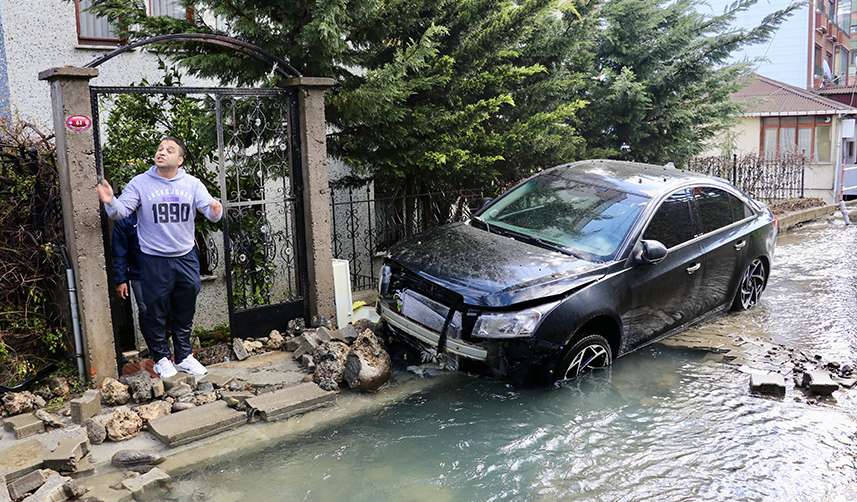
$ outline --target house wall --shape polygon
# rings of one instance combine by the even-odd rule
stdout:
[[[809,66],[809,33],[810,13],[815,7],[805,5],[784,22],[768,43],[744,48],[743,50],[733,53],[730,61],[734,62],[744,59],[766,58],[757,63],[753,71],[779,81],[803,88],[807,87],[807,70]],[[777,10],[785,8],[792,2],[788,0],[770,0],[756,3],[736,18],[735,27],[749,29],[760,25],[764,17]],[[696,8],[706,15],[720,15],[728,5],[732,4],[734,0],[710,0]]]

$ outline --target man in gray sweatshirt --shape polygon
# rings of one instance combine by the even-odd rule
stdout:
[[[137,213],[139,242],[141,247],[140,270],[143,301],[146,305],[145,323],[152,339],[150,348],[155,362],[154,369],[163,378],[175,375],[179,370],[196,375],[204,375],[208,371],[192,356],[190,338],[197,296],[200,289],[199,263],[194,248],[194,218],[197,210],[212,222],[220,221],[223,206],[211,196],[200,180],[188,174],[179,167],[184,161],[186,148],[178,138],[166,137],[161,141],[155,156],[155,166],[131,179],[119,198],[113,197],[113,189],[105,179],[97,187],[97,194],[111,220],[123,219],[133,212]],[[169,320],[171,327],[175,364],[171,358],[166,329]]]

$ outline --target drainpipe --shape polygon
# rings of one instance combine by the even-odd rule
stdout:
[[[75,348],[75,355],[77,363],[79,377],[83,382],[85,379],[85,368],[82,339],[81,333],[74,273],[68,257],[65,245],[61,245],[61,250],[63,258],[66,264],[66,269],[69,295],[70,307],[72,318]]]

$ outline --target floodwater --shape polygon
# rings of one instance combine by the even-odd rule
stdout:
[[[787,369],[782,372],[790,382],[785,399],[750,394],[749,377],[737,364],[700,350],[658,344],[617,360],[612,368],[550,391],[521,391],[498,383],[451,373],[429,380],[421,390],[370,415],[269,443],[256,452],[222,460],[175,480],[170,499],[202,501],[604,501],[849,501],[857,498],[857,389],[836,392],[833,398],[816,402],[794,387]],[[711,325],[732,339],[762,340],[769,345],[851,365],[857,364],[857,226],[845,227],[841,219],[833,223],[818,222],[780,237],[768,290],[754,311],[720,317]]]

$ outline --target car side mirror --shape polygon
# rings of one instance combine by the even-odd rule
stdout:
[[[634,261],[638,264],[656,264],[663,260],[667,256],[668,251],[665,245],[659,241],[653,240],[641,240],[635,248]]]

